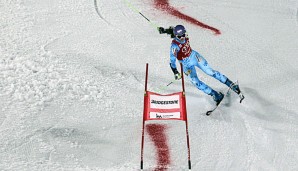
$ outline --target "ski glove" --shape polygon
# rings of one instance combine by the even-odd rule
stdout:
[[[175,80],[177,80],[181,79],[181,75],[178,71],[177,68],[173,68],[170,63],[170,66],[174,74]]]
[[[175,80],[180,80],[182,78],[180,73],[178,71],[178,73],[173,76],[175,76]]]
[[[174,27],[171,26],[167,29],[166,29],[162,27],[158,27],[158,30],[160,34],[165,34],[165,33],[172,36],[170,37],[172,38],[176,37],[175,36],[173,32]]]
[[[162,34],[166,33],[164,28],[162,27],[158,27],[158,30],[160,34]]]

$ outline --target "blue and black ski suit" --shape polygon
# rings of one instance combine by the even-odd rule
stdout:
[[[228,80],[226,76],[217,71],[212,69],[204,57],[196,51],[191,49],[190,45],[189,44],[189,38],[187,37],[182,41],[175,37],[174,38],[171,45],[170,52],[170,65],[173,71],[177,71],[176,62],[177,58],[179,62],[182,63],[184,73],[189,77],[193,85],[197,87],[200,90],[209,95],[213,95],[213,93],[212,88],[211,88],[206,84],[199,79],[195,68],[196,67],[200,68],[203,72],[210,76],[211,76],[220,81],[220,82],[225,84]]]

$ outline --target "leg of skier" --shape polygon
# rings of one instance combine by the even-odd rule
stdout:
[[[184,71],[185,73],[190,79],[193,85],[197,87],[200,90],[207,94],[212,96],[215,102],[218,104],[223,98],[224,97],[222,93],[219,92],[219,93],[215,91],[199,79],[198,77],[194,66],[190,67],[184,67]]]
[[[238,94],[240,93],[240,90],[238,85],[237,84],[233,84],[233,82],[224,75],[217,71],[212,69],[209,65],[205,58],[203,57],[198,53],[196,53],[196,58],[198,62],[196,66],[197,66],[204,72],[208,75],[213,77],[218,80],[222,83],[232,88],[232,90]]]

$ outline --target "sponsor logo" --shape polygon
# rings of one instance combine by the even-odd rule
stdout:
[[[175,109],[180,108],[180,102],[179,95],[166,96],[150,95],[150,108],[159,109]]]
[[[164,114],[162,115],[156,114],[156,118],[162,119],[165,118],[177,118],[172,114]]]
[[[197,54],[196,53],[196,57],[199,63],[202,61],[201,57]]]
[[[180,112],[166,113],[161,113],[151,112],[150,114],[150,118],[153,119],[180,119],[181,115],[180,117]]]
[[[189,41],[187,41],[184,45],[183,49],[182,47],[182,52],[185,53],[189,53],[190,51],[191,50]]]
[[[188,70],[184,73],[188,76],[191,72],[190,68],[189,70]]]
[[[172,48],[172,52],[174,56],[178,56],[177,55],[178,50],[176,48]]]
[[[151,104],[167,105],[170,104],[178,104],[178,100],[166,101],[165,101],[151,100]]]
[[[158,114],[156,114],[156,118],[158,118],[162,119],[162,116]]]

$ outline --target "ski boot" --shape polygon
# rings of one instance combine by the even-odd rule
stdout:
[[[243,94],[242,94],[238,84],[237,85],[237,81],[233,83],[231,80],[227,79],[227,81],[225,83],[227,86],[231,88],[234,92],[238,94],[240,99],[240,104],[244,98],[245,98]]]
[[[224,83],[229,87],[231,87],[232,90],[239,95],[241,92],[238,84],[236,83],[238,82],[233,83],[231,80],[227,79],[228,80]]]
[[[220,105],[219,104],[222,100],[224,97],[224,96],[220,91],[219,93],[213,90],[212,90],[210,94],[213,98],[213,99],[216,103],[216,105]]]

